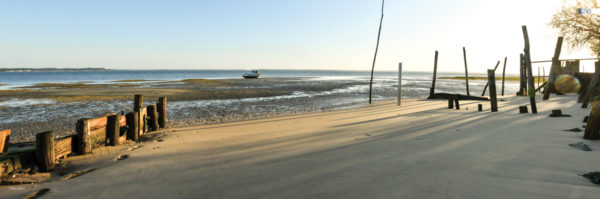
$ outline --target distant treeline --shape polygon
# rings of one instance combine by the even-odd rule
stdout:
[[[103,71],[108,70],[110,69],[102,68],[0,68],[0,72],[74,72],[95,71]]]

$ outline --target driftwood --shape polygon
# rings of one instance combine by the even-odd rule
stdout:
[[[548,83],[545,88],[544,91],[543,96],[543,100],[548,100],[549,98],[550,93],[554,91],[554,82],[557,75],[561,71],[559,58],[561,50],[562,45],[563,37],[558,37],[557,43],[555,48],[555,52],[553,57],[552,59],[552,63],[549,76]]]
[[[484,96],[487,89],[489,85],[489,81],[488,81],[485,86],[484,88],[481,96]],[[494,70],[494,74],[496,70],[500,63],[500,62],[499,60],[494,68],[493,72]]]
[[[477,100],[488,101],[489,99],[485,97],[471,96],[456,94],[440,93],[436,93],[432,96],[430,96],[426,99],[447,99],[452,97],[453,96],[457,97],[460,100]]]

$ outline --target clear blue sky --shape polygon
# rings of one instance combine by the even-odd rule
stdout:
[[[282,0],[158,1],[111,0],[35,1],[0,1],[0,67],[102,67],[124,69],[238,69],[261,68],[284,69],[336,69],[369,70],[374,50],[380,14],[381,0]],[[546,25],[551,15],[559,9],[561,0],[501,1],[462,0],[450,1],[437,0],[409,1],[387,0],[379,56],[375,70],[395,70],[398,61],[402,61],[406,70],[419,71],[431,71],[434,51],[440,50],[440,71],[463,71],[462,46],[466,46],[469,60],[470,71],[483,72],[505,56],[509,56],[508,72],[516,72],[517,57],[523,47],[521,25],[528,25],[532,42],[533,60],[551,59],[557,35]],[[567,52],[562,56],[589,57],[587,51]]]

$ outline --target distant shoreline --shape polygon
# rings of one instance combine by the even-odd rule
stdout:
[[[0,72],[76,72],[97,71],[106,71],[111,69],[101,68],[0,68]]]

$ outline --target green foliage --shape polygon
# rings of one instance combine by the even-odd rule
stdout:
[[[561,35],[564,35],[564,38],[571,48],[577,48],[586,47],[590,49],[596,56],[600,57],[600,15],[596,14],[578,14],[577,9],[580,8],[599,8],[597,0],[570,0],[564,2],[564,5],[560,11],[552,16],[551,22],[548,24],[552,27],[558,29]]]

